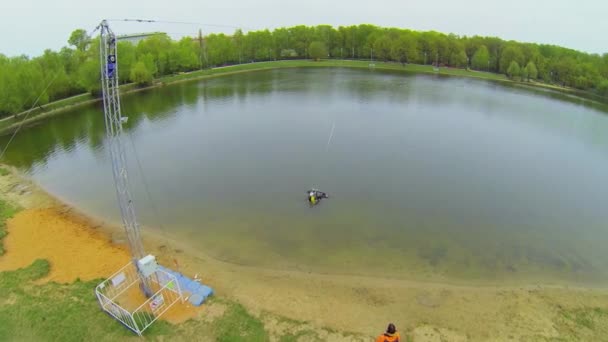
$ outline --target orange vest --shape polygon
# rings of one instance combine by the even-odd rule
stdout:
[[[393,334],[386,333],[379,336],[376,340],[376,342],[400,342],[400,336],[398,332],[397,332]]]

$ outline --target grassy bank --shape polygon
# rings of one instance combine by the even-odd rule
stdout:
[[[316,67],[338,67],[351,68],[370,69],[370,61],[352,60],[323,60],[319,61],[305,60],[285,60],[281,61],[262,62],[223,67],[198,71],[176,75],[166,76],[157,81],[169,84],[178,81],[230,74],[250,71],[283,68]],[[491,73],[472,71],[468,71],[463,69],[447,68],[440,68],[437,73],[432,66],[426,65],[408,64],[404,65],[397,63],[377,62],[373,62],[373,69],[380,70],[401,71],[415,73],[423,73],[470,77],[487,79],[509,81],[504,75]]]
[[[0,198],[0,257],[5,253],[4,248],[2,243],[2,239],[6,236],[7,232],[6,227],[6,220],[11,217],[12,217],[16,210],[14,206],[10,204],[6,201]],[[0,167],[0,176],[5,176],[9,174],[9,171],[4,168]]]
[[[121,85],[121,93],[126,94],[143,90],[148,88],[168,85],[173,83],[196,80],[246,72],[284,68],[318,67],[333,67],[370,69],[370,61],[352,60],[323,60],[319,61],[305,60],[284,60],[243,64],[196,71],[161,77],[155,80],[154,85],[144,88],[138,87],[134,84]],[[486,72],[475,71],[453,68],[440,68],[436,71],[433,66],[426,65],[390,63],[377,61],[373,63],[373,70],[428,74],[432,74],[483,79],[552,90],[600,101],[604,99],[589,93],[567,88],[563,88],[536,82],[530,83],[516,82],[508,79],[505,75]],[[23,124],[28,125],[41,119],[55,115],[75,107],[100,101],[100,98],[96,98],[89,94],[82,94],[50,103],[41,107],[35,108],[30,112],[26,112],[0,120],[0,135],[8,134],[16,129],[27,114],[28,120]]]
[[[46,276],[51,268],[48,261],[39,259],[28,267],[13,271],[0,272],[0,341],[120,341],[129,340],[140,341],[139,337],[100,310],[93,290],[100,280],[86,281],[77,281],[68,285],[53,283],[35,284],[36,281]],[[160,319],[143,333],[148,340],[160,341],[176,338],[187,341],[211,341],[226,342],[245,341],[249,342],[278,341],[324,341],[331,335],[333,340],[365,341],[365,337],[354,334],[340,333],[327,329],[314,329],[306,323],[283,318],[267,313],[254,315],[238,302],[223,298],[213,297],[206,304],[205,316],[175,326]]]

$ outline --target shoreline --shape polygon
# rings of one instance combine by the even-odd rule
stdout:
[[[299,271],[275,270],[234,264],[218,260],[180,242],[144,228],[143,236],[146,249],[157,256],[159,263],[174,268],[176,259],[179,271],[187,275],[199,274],[202,281],[216,290],[216,296],[236,301],[255,314],[261,316],[267,313],[309,323],[317,329],[329,329],[372,337],[383,329],[387,322],[395,322],[399,329],[419,341],[430,340],[429,334],[448,340],[483,340],[492,339],[507,340],[507,335],[519,340],[533,337],[551,338],[563,336],[555,323],[568,318],[561,313],[570,310],[608,308],[608,288],[596,288],[531,284],[518,286],[482,286],[460,285],[360,276],[312,273]],[[105,234],[108,245],[113,246],[120,242],[122,228],[92,217],[54,197],[11,167],[11,174],[1,177],[0,187],[6,199],[28,210],[47,207],[51,210],[63,210],[69,220],[79,222],[87,229]]]
[[[297,269],[292,268],[270,267],[241,263],[227,259],[220,258],[201,250],[178,237],[170,237],[166,230],[170,230],[170,227],[153,227],[139,223],[145,248],[155,251],[159,255],[166,253],[166,248],[174,250],[170,259],[165,258],[167,267],[173,267],[172,259],[176,255],[181,255],[190,260],[215,263],[224,267],[242,268],[257,272],[267,272],[281,274],[288,276],[340,278],[345,281],[349,279],[361,281],[369,280],[421,287],[445,287],[479,289],[487,288],[508,290],[539,287],[557,289],[588,290],[608,290],[608,285],[599,281],[593,282],[584,281],[576,282],[564,279],[554,278],[547,274],[538,278],[531,278],[525,277],[513,279],[503,279],[464,278],[449,276],[439,276],[435,279],[414,278],[405,275],[399,276],[392,276],[388,274],[381,276],[371,274]],[[52,204],[51,206],[63,208],[75,218],[100,231],[107,235],[113,243],[119,245],[126,244],[126,236],[121,222],[113,222],[98,215],[92,214],[78,208],[78,204],[52,194],[34,181],[30,179],[25,175],[19,174],[19,178],[32,186],[50,200],[44,201]],[[7,167],[0,163],[0,167]],[[15,172],[15,168],[9,167]]]
[[[583,101],[588,101],[596,105],[608,107],[608,99],[592,93],[570,88],[565,88],[539,82],[524,82],[512,80],[501,74],[497,74],[480,71],[443,67],[436,72],[431,65],[408,64],[403,65],[396,63],[375,61],[373,68],[369,66],[369,61],[357,60],[323,60],[319,61],[305,60],[280,60],[272,61],[257,62],[218,67],[165,76],[154,80],[151,85],[139,87],[133,83],[120,85],[120,95],[127,95],[170,85],[250,72],[278,69],[301,68],[335,68],[368,69],[414,74],[436,75],[467,78],[490,81],[533,90],[540,90],[554,92]],[[92,98],[88,92],[46,104],[45,107],[51,107],[51,109],[36,113],[40,109],[32,109],[12,116],[8,116],[0,120],[0,136],[12,133],[21,125],[30,126],[37,122],[63,113],[71,109],[100,102],[102,97]],[[35,113],[35,115],[22,121],[21,117]],[[71,100],[84,97],[82,101],[71,102]],[[18,122],[3,123],[16,120]],[[59,104],[66,101],[65,105]]]

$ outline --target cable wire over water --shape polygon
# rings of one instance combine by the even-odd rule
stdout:
[[[328,150],[333,137],[335,126],[335,120],[332,125],[331,131],[327,142],[326,149],[326,153]]]
[[[131,132],[127,132],[126,135],[128,136],[132,146],[133,152],[141,179],[146,193],[148,198],[148,203],[154,215],[156,221],[156,225],[160,228],[161,232],[166,243],[168,252],[164,250],[164,254],[171,258],[179,272],[179,264],[175,256],[173,246],[171,245],[169,237],[166,231],[165,227],[160,218],[159,210],[151,194],[146,176],[145,175],[136,147],[135,143],[132,136]]]

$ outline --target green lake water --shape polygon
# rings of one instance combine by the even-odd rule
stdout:
[[[415,279],[468,281],[559,281],[604,284],[608,281],[608,133],[608,117],[600,105],[546,91],[533,91],[479,80],[340,69],[290,69],[240,74],[153,89],[122,97],[122,114],[129,117],[125,138],[132,191],[141,223],[148,229],[157,229],[199,251],[225,261],[270,268]],[[90,214],[117,223],[119,219],[100,104],[63,114],[20,132],[8,150],[4,161],[21,169],[51,193]],[[304,192],[313,186],[329,193],[331,198],[310,209]],[[136,155],[145,173],[140,175]],[[151,200],[143,184],[148,183]]]

